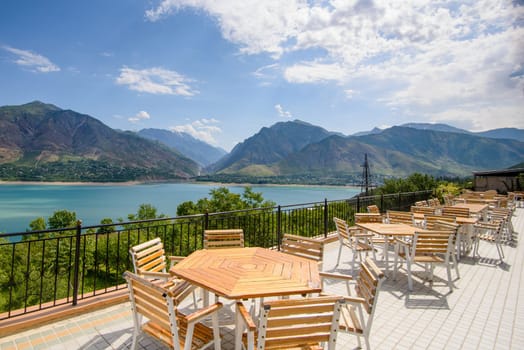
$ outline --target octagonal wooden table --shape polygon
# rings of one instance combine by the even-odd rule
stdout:
[[[173,274],[217,295],[230,299],[244,299],[301,294],[317,293],[321,291],[321,285],[317,262],[315,261],[263,248],[249,247],[250,248],[206,249],[195,251],[170,269]]]

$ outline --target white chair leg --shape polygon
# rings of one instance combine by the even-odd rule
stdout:
[[[339,248],[337,260],[336,266],[338,266],[340,262],[341,254],[342,250],[342,246],[340,243]]]

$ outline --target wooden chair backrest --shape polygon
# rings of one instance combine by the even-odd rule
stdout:
[[[378,206],[376,205],[370,205],[368,206],[367,207],[367,212],[370,213],[376,213],[380,214],[380,211]]]
[[[412,255],[417,256],[429,256],[437,254],[445,254],[451,252],[454,238],[454,232],[447,230],[432,230],[426,231],[416,232],[413,241]]]
[[[319,263],[323,262],[324,246],[323,240],[316,239],[299,236],[298,235],[284,234],[283,239],[282,237],[281,251],[285,253],[294,255],[306,258],[317,261]]]
[[[244,247],[244,234],[242,229],[217,229],[213,230],[204,230],[204,249],[216,249],[229,248]]]
[[[437,198],[431,198],[433,199],[428,199],[427,201],[429,206],[432,207],[440,207],[441,205],[440,200]]]
[[[424,206],[411,206],[410,210],[412,213],[416,213],[427,214],[431,215],[435,214],[436,207]]]
[[[164,248],[160,238],[156,238],[137,245],[130,248],[129,252],[133,263],[135,273],[141,276],[143,272],[166,272],[166,258]]]
[[[387,214],[387,219],[388,223],[403,223],[411,225],[414,223],[413,215],[414,214],[410,212],[398,211],[389,210],[385,213]]]
[[[365,300],[365,309],[368,314],[371,314],[375,308],[377,296],[380,286],[385,277],[383,271],[379,269],[373,260],[368,256],[361,264],[361,268],[358,275],[356,289],[357,295]]]
[[[374,213],[355,213],[355,223],[382,223],[383,219],[382,215]]]
[[[344,239],[350,240],[349,239],[350,234],[349,230],[349,227],[346,221],[342,219],[335,217],[333,219],[335,223],[337,231],[337,235],[339,239],[339,243],[343,244],[342,243]]]
[[[344,298],[337,296],[321,296],[308,298],[275,300],[266,302],[262,306],[258,329],[258,345],[255,349],[310,349],[303,346],[307,344],[316,349],[318,348],[318,343],[326,342],[328,349],[335,349],[336,341],[339,325],[341,307],[345,302]]]
[[[425,228],[428,229],[433,229],[434,226],[437,221],[443,221],[451,223],[455,223],[456,221],[455,217],[453,216],[433,215],[424,215]]]
[[[448,216],[463,217],[470,217],[470,213],[469,208],[460,207],[444,206],[442,209],[442,215]]]

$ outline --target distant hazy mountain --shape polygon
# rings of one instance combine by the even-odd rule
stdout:
[[[438,123],[408,123],[400,125],[402,127],[406,127],[413,128],[421,130],[425,130],[440,131],[445,132],[466,133],[470,133],[469,131],[451,126],[446,124]]]
[[[484,137],[499,139],[511,139],[524,142],[524,130],[515,128],[502,128],[490,130],[482,132],[471,132],[467,130],[454,127],[446,124],[438,123],[406,123],[399,126],[423,130],[427,130],[458,133],[467,134],[471,134]],[[359,132],[352,135],[353,136],[361,136],[380,133],[385,129],[380,129],[376,127],[370,131]]]
[[[138,132],[138,135],[148,139],[158,141],[176,150],[187,157],[195,161],[204,167],[217,161],[228,153],[221,148],[215,147],[207,143],[197,139],[186,133],[166,130],[164,129],[143,129]]]
[[[316,126],[298,120],[286,122],[279,122],[270,127],[264,127],[256,134],[235,146],[231,152],[211,167],[211,170],[226,172],[243,172],[252,173],[247,167],[251,168],[263,165],[268,165],[273,164],[283,159],[289,155],[300,150],[308,144],[314,143],[334,134],[320,127]],[[265,171],[262,166],[257,169],[253,169],[257,172]]]
[[[487,131],[481,132],[476,133],[477,135],[491,138],[500,139],[512,139],[524,142],[524,130],[515,128],[498,128],[500,129],[495,129]]]
[[[468,176],[474,171],[489,169],[504,168],[520,162],[524,159],[524,143],[509,139],[500,140],[462,133],[440,126],[444,129],[453,131],[436,131],[427,129],[408,127],[393,127],[377,133],[346,137],[325,132],[317,141],[303,139],[299,147],[289,148],[275,156],[275,150],[293,141],[301,134],[303,125],[299,122],[288,122],[284,133],[281,125],[277,124],[269,128],[265,128],[232,151],[228,157],[228,162],[218,163],[217,172],[236,173],[254,176],[299,175],[308,174],[317,176],[331,176],[351,173],[360,174],[364,154],[367,153],[375,174],[386,176],[403,176],[418,172],[441,176]],[[308,125],[309,130],[314,130],[314,126]]]
[[[376,127],[369,131],[364,131],[355,133],[350,136],[361,136],[373,134],[377,134],[382,132],[384,130]]]
[[[16,172],[23,174],[23,179],[78,181],[115,181],[138,180],[156,180],[186,178],[197,175],[199,170],[196,163],[167,147],[138,136],[133,133],[116,131],[92,117],[69,110],[63,110],[55,106],[42,103],[38,101],[19,106],[0,106],[0,179],[16,179]]]

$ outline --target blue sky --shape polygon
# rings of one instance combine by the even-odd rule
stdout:
[[[397,1],[317,0],[127,0],[53,1],[3,0],[0,4],[0,105],[16,105],[38,100],[93,116],[111,127],[126,130],[157,128],[185,131],[207,142],[228,150],[260,130],[277,122],[297,119],[348,135],[356,132],[411,122],[439,122],[474,131],[505,127],[524,128],[524,5],[522,1],[479,0],[472,1],[402,0]]]

